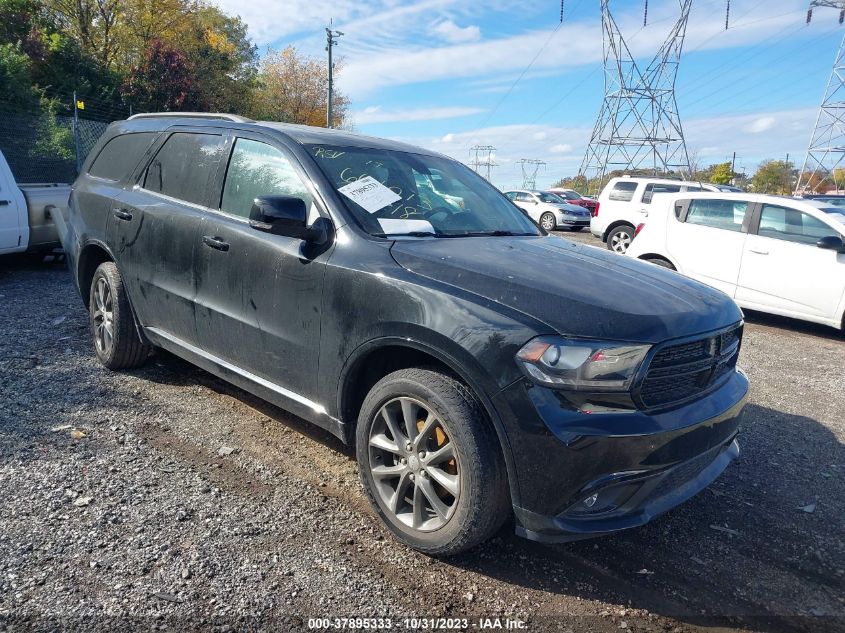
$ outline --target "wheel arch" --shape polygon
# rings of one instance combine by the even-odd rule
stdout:
[[[616,220],[610,224],[606,227],[602,236],[602,241],[606,242],[609,235],[614,229],[620,226],[627,226],[635,230],[636,230],[636,226],[629,221],[625,220]]]
[[[665,255],[656,253],[645,253],[638,256],[637,259],[642,260],[648,260],[657,259],[665,261],[672,265],[677,272],[678,268],[677,263],[671,258]]]
[[[345,429],[348,444],[353,442],[361,405],[370,389],[383,377],[394,371],[416,367],[431,367],[440,370],[465,384],[479,400],[489,421],[494,427],[505,464],[512,502],[517,505],[519,501],[518,483],[512,452],[504,426],[484,386],[482,370],[471,358],[461,358],[467,353],[462,354],[417,338],[386,336],[371,340],[361,345],[350,355],[340,375],[338,393],[338,410]]]

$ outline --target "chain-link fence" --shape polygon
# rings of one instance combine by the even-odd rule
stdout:
[[[21,183],[48,182],[72,182],[78,174],[78,169],[111,121],[130,116],[129,107],[124,112],[121,107],[107,106],[82,100],[76,101],[73,94],[33,104],[26,108],[0,100],[0,149],[8,162],[17,182]]]

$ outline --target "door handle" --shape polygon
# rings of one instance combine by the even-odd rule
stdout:
[[[224,252],[229,250],[229,244],[225,242],[220,238],[212,236],[203,236],[202,239],[204,244],[214,249],[219,250]]]
[[[758,249],[753,248],[749,248],[749,252],[762,255],[768,255],[770,251]]]
[[[116,218],[127,221],[131,221],[133,218],[133,214],[125,209],[113,209],[112,213]]]
[[[640,209],[639,212],[640,213],[646,216],[648,216],[648,210],[646,209]]]
[[[9,205],[11,201],[9,200],[0,200],[0,206],[5,206]]]

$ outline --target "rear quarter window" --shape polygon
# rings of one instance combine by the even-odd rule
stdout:
[[[140,132],[119,135],[109,140],[99,153],[89,169],[88,173],[92,176],[112,181],[119,181],[128,176],[157,137],[159,132]]]
[[[615,184],[609,193],[608,198],[609,200],[627,202],[631,201],[638,186],[638,183],[634,182],[626,182],[622,181]]]

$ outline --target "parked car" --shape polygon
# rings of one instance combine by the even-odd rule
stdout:
[[[702,191],[718,191],[718,185],[697,182],[655,178],[622,176],[613,178],[606,184],[599,197],[599,206],[593,215],[590,225],[591,233],[605,242],[608,249],[623,255],[634,236],[635,229],[648,215],[655,195],[667,193]]]
[[[512,190],[504,194],[522,209],[535,221],[547,231],[558,229],[578,231],[589,225],[590,213],[577,205],[569,204],[561,198],[553,194],[541,191],[529,190]]]
[[[680,272],[717,288],[732,297],[742,307],[806,320],[845,329],[845,209],[817,200],[798,200],[781,197],[747,194],[679,194],[665,197],[658,208],[651,212],[626,253],[630,257],[645,259]]]
[[[845,207],[845,195],[833,194],[804,194],[798,199],[809,200],[813,200],[818,202],[822,202],[831,206],[841,207]]]
[[[582,196],[582,195],[573,189],[559,188],[553,188],[547,191],[556,195],[564,199],[567,203],[577,205],[587,209],[593,214],[594,214],[598,206],[598,202],[591,198]]]
[[[67,204],[70,193],[70,184],[49,183],[17,184],[5,158],[0,151],[0,254],[5,254],[26,252],[37,253],[50,251],[60,246],[59,238],[51,215],[58,209],[64,208]]]
[[[513,514],[518,534],[541,542],[580,539],[641,525],[704,489],[738,455],[737,432],[749,382],[736,365],[743,329],[740,309],[723,293],[665,270],[548,235],[480,176],[452,158],[397,142],[319,128],[252,121],[229,115],[182,115],[143,115],[110,125],[86,161],[59,226],[74,281],[89,312],[94,352],[102,364],[113,370],[141,365],[154,348],[163,348],[355,444],[362,485],[376,513],[402,543],[432,555],[460,552],[488,538]],[[416,176],[435,173],[461,188],[464,207],[419,198]]]

